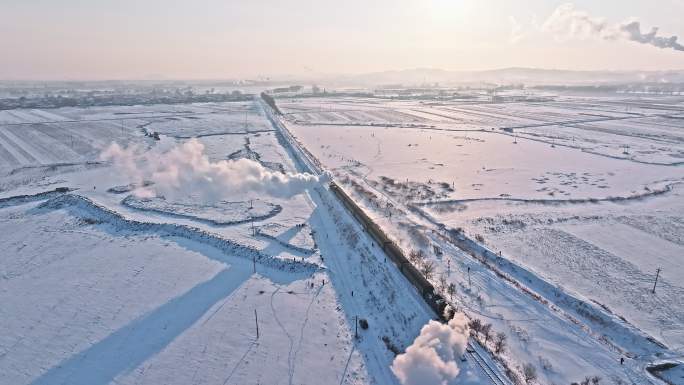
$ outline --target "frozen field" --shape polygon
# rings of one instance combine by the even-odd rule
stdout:
[[[0,111],[0,171],[6,172],[19,167],[72,163],[95,159],[103,149],[113,142],[126,143],[145,132],[158,132],[173,137],[184,138],[252,132],[272,131],[270,125],[261,117],[253,103],[235,103],[218,104],[168,105],[117,107],[65,108],[47,110],[10,110]]]
[[[0,338],[0,384],[171,384],[316,383],[380,384],[399,383],[390,368],[396,355],[410,346],[428,320],[436,317],[403,276],[325,188],[324,179],[299,173],[306,170],[292,146],[265,117],[260,103],[238,103],[15,110],[0,112],[0,174],[0,245],[11,256],[0,261],[1,318],[9,321]],[[684,347],[684,260],[684,213],[680,107],[676,100],[650,101],[562,99],[546,104],[423,103],[346,98],[278,101],[286,126],[406,251],[420,249],[434,268],[430,278],[454,307],[506,334],[509,342],[500,360],[519,374],[524,363],[535,365],[541,383],[565,384],[598,374],[606,384],[657,384],[645,369],[652,362],[675,361]],[[480,384],[493,382],[472,359],[462,361],[455,383]],[[472,257],[484,246],[501,256],[495,259]],[[458,229],[478,247],[467,249],[451,229]],[[369,326],[354,337],[357,319],[365,319]],[[650,293],[656,268],[661,268],[656,294]],[[676,378],[677,367],[662,374]]]
[[[2,247],[16,257],[2,261],[2,319],[6,321],[2,335],[2,382],[9,384],[31,383],[36,384],[173,383],[242,383],[256,379],[263,382],[276,382],[291,373],[298,382],[314,383],[319,375],[341,376],[350,358],[351,340],[342,315],[336,308],[334,292],[330,287],[306,287],[305,282],[311,275],[305,271],[290,273],[259,267],[259,274],[253,274],[250,260],[215,252],[198,242],[108,226],[95,226],[62,210],[46,211],[30,207],[4,210],[2,221]],[[261,315],[260,338],[256,339],[253,314],[254,309]],[[307,316],[315,320],[315,328],[302,339],[302,329],[307,323]],[[287,356],[294,342],[297,353],[289,363],[278,358]],[[261,370],[264,361],[281,363],[270,371]],[[294,374],[295,365],[307,362],[306,370]],[[351,358],[353,367],[360,367],[359,356]],[[281,318],[283,325],[292,328],[284,332],[277,324]],[[326,355],[325,361],[310,356]]]
[[[684,348],[684,251],[683,160],[684,151],[684,103],[677,97],[648,100],[623,98],[562,98],[548,103],[424,103],[416,101],[380,101],[368,99],[321,99],[279,102],[290,130],[386,228],[392,228],[397,241],[405,250],[420,249],[437,267],[432,280],[438,286],[443,275],[456,286],[456,302],[510,335],[512,362],[533,362],[547,383],[569,383],[595,373],[615,383],[651,381],[642,368],[661,357],[680,357]],[[468,237],[501,257],[485,265],[453,246],[448,229],[460,229]],[[651,293],[657,268],[660,272],[656,294]],[[575,345],[576,337],[568,338],[568,334],[584,335],[582,345]],[[534,311],[540,295],[547,310]],[[629,358],[626,366],[614,366],[621,356]],[[569,356],[586,360],[572,365]],[[497,282],[503,273],[508,283]],[[432,249],[439,245],[441,255]]]
[[[415,291],[323,188],[298,172],[294,162],[257,102],[162,106],[69,108],[41,111],[12,110],[0,112],[0,237],[0,247],[7,251],[0,260],[0,317],[4,322],[0,339],[0,384],[279,384],[390,384],[399,382],[390,369],[394,356],[410,345],[425,323],[435,316]],[[154,154],[132,167],[116,166],[100,155],[113,143],[139,151],[137,162],[146,154]],[[458,382],[477,385],[488,379],[474,362],[462,362]],[[220,176],[227,187],[211,189],[211,196],[192,186],[210,186]],[[369,328],[355,331],[356,321],[365,319]],[[192,151],[191,160],[181,158],[182,151]],[[153,132],[162,134],[159,142],[148,135]]]

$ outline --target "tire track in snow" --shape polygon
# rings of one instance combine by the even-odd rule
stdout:
[[[282,323],[278,317],[276,309],[273,302],[275,295],[279,292],[280,288],[279,286],[271,295],[270,304],[271,309],[275,320],[281,329],[285,334],[289,340],[288,364],[288,374],[291,385],[292,379],[292,372],[293,372],[291,356],[292,356],[293,346],[294,342],[292,337]]]
[[[305,318],[301,326],[300,330],[300,334],[298,342],[297,347],[292,358],[292,367],[291,365],[292,370],[289,377],[290,385],[292,384],[294,374],[295,366],[295,361],[298,354],[300,350],[304,334],[304,330],[309,319],[309,315],[311,307],[323,288],[322,284],[318,289],[315,294],[312,298],[305,312]]]

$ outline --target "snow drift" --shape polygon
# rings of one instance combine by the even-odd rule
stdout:
[[[392,364],[391,369],[403,385],[445,385],[459,374],[460,370],[457,364],[466,349],[469,332],[465,315],[458,313],[446,324],[431,320],[422,328],[420,334],[415,340],[413,344],[407,348],[405,353],[398,355]]]
[[[323,181],[319,177],[309,174],[275,172],[250,159],[226,160],[211,162],[204,152],[204,145],[195,138],[178,145],[164,140],[156,147],[151,150],[145,151],[134,145],[124,148],[115,143],[111,144],[99,157],[103,160],[112,162],[119,171],[130,178],[131,182],[141,187],[133,191],[137,197],[163,197],[173,199],[191,197],[206,202],[215,202],[232,197],[256,196],[265,194],[274,197],[289,198],[317,185]]]
[[[543,24],[541,30],[562,38],[577,38],[598,37],[607,40],[626,40],[665,49],[670,48],[679,51],[684,51],[684,45],[678,43],[678,36],[667,37],[658,35],[658,28],[654,26],[648,34],[641,31],[641,23],[637,20],[633,19],[617,24],[608,23],[605,19],[593,16],[586,12],[576,9],[572,3],[560,5]]]

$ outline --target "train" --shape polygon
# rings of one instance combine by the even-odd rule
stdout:
[[[426,302],[442,321],[448,321],[448,317],[445,313],[447,302],[441,294],[437,293],[434,287],[408,259],[404,253],[370,217],[362,210],[346,192],[333,181],[329,185],[330,191],[338,198],[357,221],[362,225],[364,229],[382,249],[387,256],[397,267],[404,276],[416,289],[421,295]]]

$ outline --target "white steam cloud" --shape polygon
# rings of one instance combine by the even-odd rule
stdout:
[[[112,161],[116,168],[138,186],[143,186],[143,182],[152,182],[150,186],[137,188],[133,193],[142,197],[162,196],[171,199],[191,197],[206,202],[215,202],[225,199],[249,195],[267,194],[274,197],[289,198],[317,185],[323,181],[319,177],[309,174],[288,173],[284,174],[267,169],[257,162],[248,159],[212,161],[204,154],[204,145],[195,138],[176,146],[164,145],[164,141],[151,150],[145,151],[134,145],[124,148],[115,143],[111,144],[99,157],[105,161]]]
[[[560,5],[541,26],[541,31],[552,33],[559,39],[596,37],[607,40],[626,40],[665,49],[673,49],[679,51],[684,51],[684,45],[678,43],[678,36],[667,37],[658,35],[658,28],[654,27],[647,33],[641,32],[641,22],[633,19],[617,24],[608,23],[605,19],[593,16],[581,10],[577,10],[572,3]]]
[[[422,328],[420,334],[415,340],[413,344],[407,348],[405,353],[398,355],[394,360],[391,367],[392,372],[396,375],[402,385],[445,385],[459,374],[460,370],[457,363],[466,350],[469,332],[465,315],[458,313],[446,324],[431,320]]]

